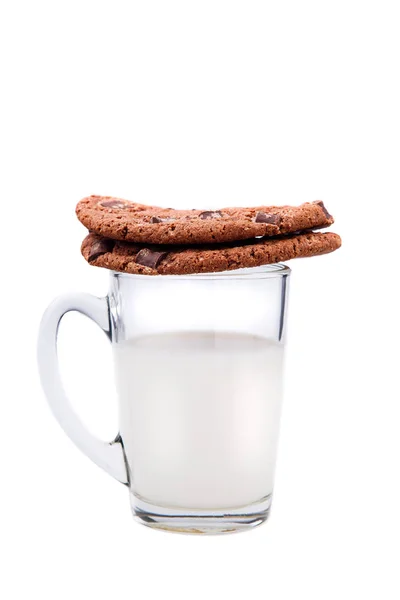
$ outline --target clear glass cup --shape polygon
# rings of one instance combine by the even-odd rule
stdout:
[[[218,533],[240,531],[260,524],[267,519],[271,505],[283,384],[283,361],[289,268],[281,263],[257,268],[218,273],[184,276],[141,276],[111,272],[109,293],[104,299],[85,294],[65,295],[55,300],[46,311],[41,324],[38,349],[39,367],[43,387],[54,414],[67,434],[84,453],[129,488],[133,515],[142,523],[153,528],[192,533]],[[77,311],[91,318],[106,332],[113,346],[115,383],[119,402],[119,433],[111,443],[101,442],[87,431],[72,408],[63,390],[57,360],[57,330],[61,319],[68,311]]]

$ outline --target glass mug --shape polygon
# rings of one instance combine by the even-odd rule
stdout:
[[[256,268],[219,273],[155,277],[111,272],[109,293],[104,299],[85,294],[69,294],[56,299],[45,312],[40,328],[38,355],[42,385],[55,417],[72,441],[97,464],[129,488],[133,515],[142,523],[153,528],[191,533],[220,533],[244,530],[263,523],[268,517],[272,496],[283,382],[283,360],[289,268],[280,263]],[[72,408],[63,389],[57,361],[57,329],[63,314],[76,310],[96,322],[109,337],[113,348],[115,381],[119,402],[119,434],[109,443],[101,441],[88,432]]]

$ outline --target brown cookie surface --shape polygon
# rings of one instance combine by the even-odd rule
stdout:
[[[268,238],[227,244],[191,247],[159,246],[137,244],[106,239],[93,233],[89,234],[82,243],[81,251],[85,259],[92,265],[126,273],[149,275],[179,275],[225,271],[286,261],[295,258],[308,257],[332,252],[341,246],[341,240],[338,234],[309,232],[276,238]]]
[[[221,243],[254,238],[260,236],[274,236],[309,229],[327,227],[335,221],[321,201],[305,203],[297,207],[287,206],[264,206],[249,208],[225,208],[217,210],[178,210],[144,205],[116,198],[97,196],[90,196],[80,201],[76,208],[77,217],[89,230],[102,236],[116,240],[153,244],[204,244]]]

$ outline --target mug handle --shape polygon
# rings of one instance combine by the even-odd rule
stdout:
[[[57,337],[59,325],[63,316],[70,311],[76,311],[86,316],[96,323],[106,334],[111,342],[111,327],[109,305],[107,297],[101,298],[82,293],[62,295],[53,301],[44,314],[40,326],[38,344],[38,358],[39,370],[42,386],[50,406],[54,415],[65,432],[81,451],[87,455],[91,460],[123,484],[129,483],[122,441],[118,434],[112,442],[104,442],[92,435],[85,427],[73,409],[64,391],[60,374],[57,356]]]

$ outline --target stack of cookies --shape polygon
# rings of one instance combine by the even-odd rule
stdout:
[[[84,258],[92,265],[126,273],[150,275],[177,275],[225,271],[286,261],[299,257],[308,257],[332,252],[340,247],[341,239],[336,233],[317,233],[313,230],[329,227],[334,221],[321,200],[296,206],[265,206],[253,208],[228,208],[216,210],[178,210],[144,205],[112,197],[91,196],[79,201],[76,210],[78,219],[90,230],[81,247]]]

